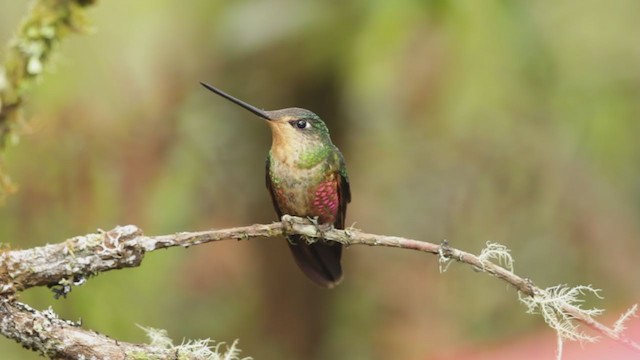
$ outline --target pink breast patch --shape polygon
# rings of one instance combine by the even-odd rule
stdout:
[[[339,204],[339,200],[336,183],[331,180],[319,184],[315,192],[313,201],[314,215],[319,217],[319,221],[322,223],[333,223],[336,217]]]

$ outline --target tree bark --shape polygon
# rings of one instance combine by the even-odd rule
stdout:
[[[6,251],[0,255],[0,333],[30,349],[55,359],[137,359],[141,358],[162,359],[205,359],[201,352],[182,346],[159,346],[124,343],[92,331],[82,329],[79,324],[59,319],[51,310],[38,311],[15,300],[15,293],[34,286],[51,286],[57,296],[66,296],[74,286],[80,285],[91,277],[107,271],[140,266],[147,252],[176,246],[187,247],[220,240],[245,240],[254,238],[277,237],[296,234],[305,236],[308,241],[337,241],[347,246],[360,245],[393,247],[436,254],[445,269],[452,260],[470,265],[477,271],[487,273],[505,281],[517,289],[522,301],[531,309],[540,306],[542,315],[550,311],[573,330],[577,330],[577,322],[640,352],[640,344],[623,335],[622,320],[613,329],[593,319],[601,310],[580,309],[578,296],[585,291],[595,291],[589,287],[542,289],[535,286],[532,281],[516,275],[511,268],[511,257],[505,247],[489,245],[479,256],[453,248],[446,243],[437,244],[394,236],[370,234],[353,229],[322,231],[306,219],[284,215],[281,222],[225,229],[154,236],[145,236],[139,228],[129,225],[69,239],[63,242],[30,249]],[[558,332],[559,338],[586,339],[579,333],[562,333],[546,316],[544,320]],[[502,259],[505,267],[490,261],[490,259]],[[564,300],[551,299],[556,294],[561,294]],[[548,301],[555,301],[552,308],[546,305]],[[634,312],[628,312],[621,320],[628,318]]]

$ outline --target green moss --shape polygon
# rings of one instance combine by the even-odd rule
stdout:
[[[9,46],[0,68],[0,151],[9,142],[13,143],[17,142],[17,136],[14,130],[22,121],[21,109],[25,92],[31,85],[46,69],[52,54],[60,42],[67,34],[87,32],[90,28],[84,8],[95,1],[65,0],[40,0],[35,2],[30,11],[23,21],[15,37],[9,42]],[[15,187],[5,173],[0,162],[0,196],[15,191]]]

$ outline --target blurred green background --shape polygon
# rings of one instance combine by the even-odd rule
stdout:
[[[28,128],[23,129],[20,143],[6,150],[6,167],[20,189],[0,206],[0,240],[16,248],[27,248],[118,225],[137,224],[149,235],[269,222],[276,219],[264,183],[264,160],[270,145],[269,129],[257,118],[204,90],[197,82],[206,81],[266,110],[296,106],[313,110],[326,121],[348,164],[353,197],[346,222],[368,232],[397,235],[437,242],[447,239],[453,246],[477,253],[489,240],[512,248],[516,271],[544,287],[561,283],[590,284],[603,289],[604,301],[588,302],[617,313],[640,298],[640,273],[637,269],[640,233],[640,2],[634,0],[476,1],[469,0],[233,1],[109,1],[100,1],[91,11],[96,33],[72,37],[63,43],[51,69],[27,99]],[[333,291],[318,289],[296,268],[282,238],[242,242],[225,242],[149,254],[142,267],[102,274],[73,290],[67,299],[55,300],[48,289],[29,290],[20,298],[39,309],[50,306],[65,318],[83,321],[84,326],[125,341],[146,341],[137,324],[166,329],[178,344],[183,338],[239,339],[243,354],[259,359],[418,359],[468,346],[492,346],[544,328],[541,318],[525,314],[513,288],[455,263],[446,274],[439,274],[436,257],[394,249],[351,247],[344,254],[345,281]],[[26,12],[29,2],[0,1],[0,44],[6,44]],[[0,338],[0,351],[6,359],[37,359],[11,341]]]

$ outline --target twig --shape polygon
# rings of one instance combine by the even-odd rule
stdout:
[[[136,227],[132,225],[117,227],[113,230],[72,238],[62,243],[24,250],[8,251],[0,254],[0,296],[9,296],[14,293],[35,286],[51,286],[60,295],[65,296],[74,284],[81,283],[86,279],[101,272],[140,265],[145,253],[160,249],[179,246],[188,247],[214,241],[227,240],[240,240],[296,234],[304,235],[311,242],[322,236],[327,240],[337,241],[345,245],[385,246],[420,251],[437,255],[442,259],[453,260],[470,265],[475,269],[486,272],[507,282],[516,288],[523,299],[528,299],[528,305],[533,306],[542,300],[547,300],[548,291],[535,286],[532,282],[513,273],[510,256],[505,255],[506,249],[495,244],[488,244],[488,248],[479,256],[453,248],[446,244],[437,244],[399,237],[370,234],[353,229],[340,230],[334,229],[322,231],[305,219],[285,215],[281,222],[263,225],[259,224],[243,227],[195,232],[187,232],[157,236],[146,236]],[[626,337],[622,333],[595,320],[588,312],[569,301],[559,303],[552,310],[561,312],[567,321],[576,320],[603,335],[628,346],[640,352],[640,344]],[[505,267],[490,262],[491,258],[505,261]],[[11,337],[4,329],[0,329],[5,336]]]

